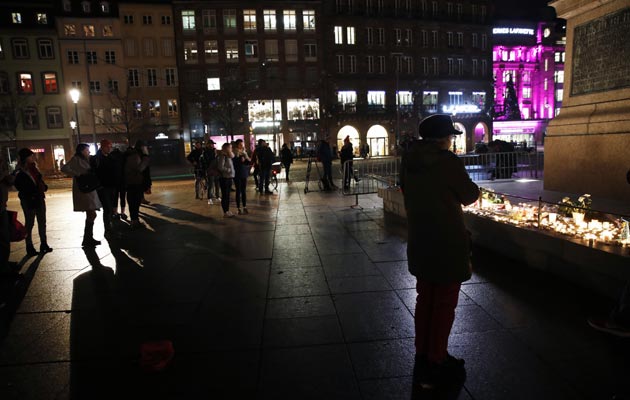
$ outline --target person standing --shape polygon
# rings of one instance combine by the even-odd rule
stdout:
[[[323,172],[322,182],[325,190],[330,190],[335,187],[332,176],[332,154],[331,149],[329,143],[325,140],[321,140],[317,151],[317,155],[318,159],[322,162],[324,173]]]
[[[273,194],[273,192],[269,190],[269,186],[271,170],[272,165],[275,160],[274,152],[269,148],[267,143],[263,139],[259,139],[259,146],[256,150],[257,154],[257,160],[259,167],[258,185],[258,189],[261,194],[263,193],[263,188],[265,194]]]
[[[281,162],[285,169],[286,180],[288,184],[290,181],[289,173],[290,171],[290,167],[293,162],[293,155],[287,144],[285,143],[282,147],[280,156],[281,158]]]
[[[200,158],[200,161],[205,169],[207,180],[207,190],[208,204],[213,204],[212,198],[219,199],[220,188],[219,177],[219,172],[217,166],[217,156],[215,146],[214,148],[215,142],[210,139],[206,142],[206,146]]]
[[[229,211],[230,196],[233,179],[235,176],[235,172],[233,162],[234,155],[232,151],[232,147],[230,143],[224,143],[220,152],[217,158],[217,163],[220,174],[220,181],[222,197],[221,203],[224,214],[224,217],[234,217],[233,213]]]
[[[116,156],[111,154],[113,146],[111,141],[105,139],[100,142],[100,148],[91,160],[92,166],[98,178],[101,185],[97,190],[99,198],[103,207],[103,219],[105,235],[111,235],[113,226],[112,220],[116,198],[117,189],[120,184],[120,167],[118,164],[119,161]]]
[[[96,190],[85,193],[79,189],[77,178],[91,172],[91,167],[89,157],[89,145],[82,143],[76,146],[75,155],[60,169],[66,174],[73,177],[72,191],[74,212],[86,212],[86,217],[82,247],[93,247],[102,243],[93,238],[93,226],[97,215],[96,211],[102,207]]]
[[[35,159],[35,153],[27,148],[23,148],[18,153],[19,162],[14,184],[17,190],[20,201],[25,218],[26,238],[25,237],[27,256],[34,256],[38,254],[33,244],[32,235],[35,219],[37,219],[39,238],[40,236],[40,253],[44,254],[54,250],[48,246],[46,231],[46,214],[45,193],[48,188],[43,179],[42,175],[37,167]]]
[[[205,179],[204,174],[205,172],[200,161],[203,151],[201,142],[195,142],[193,150],[188,154],[187,159],[191,164],[193,166],[195,178],[196,180],[201,179]],[[198,185],[195,185],[196,193],[196,199],[203,199],[203,193],[199,193]]]
[[[250,168],[251,166],[251,160],[247,153],[242,139],[235,140],[236,148],[234,152],[233,165],[235,173],[234,183],[235,185],[236,202],[239,215],[248,214],[247,205],[246,186]]]
[[[129,148],[125,154],[124,171],[124,178],[126,186],[127,198],[130,214],[130,225],[132,229],[141,228],[145,226],[139,221],[139,211],[143,194],[146,185],[144,172],[149,165],[149,159],[147,147],[144,141],[138,140],[133,148]]]
[[[471,250],[471,239],[464,223],[462,205],[471,204],[479,198],[479,188],[469,177],[461,160],[449,150],[453,136],[463,133],[453,128],[451,116],[438,114],[426,118],[419,124],[419,134],[422,139],[414,142],[409,150],[402,155],[400,179],[408,222],[408,240],[407,251],[409,272],[417,278],[417,299],[415,317],[416,340],[416,362],[420,367],[420,385],[424,388],[431,388],[446,382],[463,369],[463,361],[450,356],[447,351],[448,340],[454,319],[461,283],[471,278],[470,254]]]
[[[345,136],[344,143],[341,149],[340,153],[340,157],[341,165],[343,173],[343,187],[345,190],[349,189],[350,185],[351,176],[353,175],[353,160],[354,156],[352,142],[351,144],[349,136]]]
[[[110,153],[109,157],[110,157],[114,160],[117,167],[116,173],[117,183],[113,196],[113,213],[112,217],[120,219],[127,220],[128,216],[125,214],[126,204],[126,192],[123,174],[124,154],[118,147],[114,147]],[[118,205],[120,202],[120,213],[118,213]]]

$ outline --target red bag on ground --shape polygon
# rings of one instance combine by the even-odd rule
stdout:
[[[9,224],[10,242],[18,242],[24,240],[26,236],[26,229],[24,225],[17,219],[17,212],[15,211],[7,210],[9,220]]]

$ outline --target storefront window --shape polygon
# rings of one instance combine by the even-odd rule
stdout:
[[[269,125],[270,127],[275,121],[275,125],[279,125],[282,120],[281,101],[280,99],[272,100],[267,99],[263,100],[250,100],[248,103],[248,115],[249,121],[256,125],[261,126]]]
[[[287,99],[287,111],[289,120],[310,120],[319,119],[319,99]]]

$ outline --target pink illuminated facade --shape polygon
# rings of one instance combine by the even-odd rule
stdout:
[[[544,140],[544,135],[548,122],[558,114],[562,103],[564,75],[565,47],[566,42],[564,21],[558,20],[535,23],[512,22],[499,23],[493,29],[493,69],[495,84],[493,126],[493,138],[520,143],[526,141],[528,146],[541,145]],[[511,112],[507,104],[518,104],[518,110]],[[514,87],[513,97],[509,95],[509,88],[512,83]]]

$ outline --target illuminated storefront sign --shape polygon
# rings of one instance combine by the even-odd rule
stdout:
[[[498,34],[504,34],[525,35],[534,36],[535,34],[535,30],[533,29],[527,28],[502,27],[498,28],[493,28],[493,34],[497,35]]]
[[[463,113],[477,113],[481,111],[481,110],[478,106],[469,104],[459,104],[455,105],[444,105],[443,108],[443,112],[446,113],[452,114]]]

